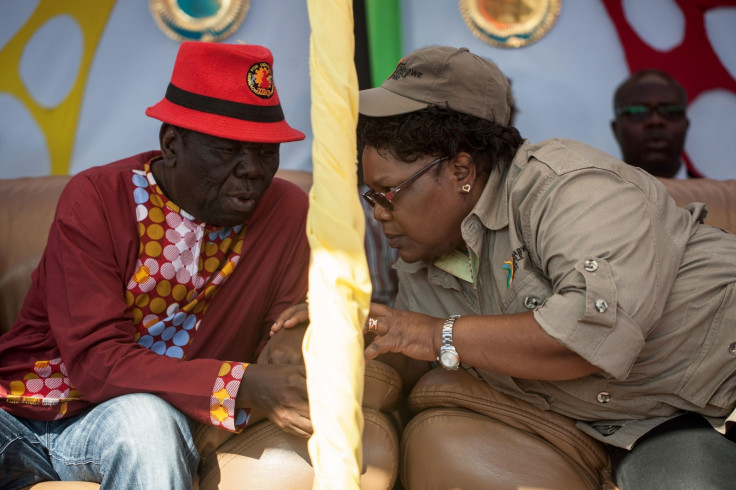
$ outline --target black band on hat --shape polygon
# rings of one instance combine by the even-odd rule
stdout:
[[[165,98],[171,102],[186,108],[212,114],[234,118],[247,121],[268,123],[284,121],[284,115],[280,105],[272,106],[264,106],[234,102],[193,93],[182,89],[170,83],[166,92]]]

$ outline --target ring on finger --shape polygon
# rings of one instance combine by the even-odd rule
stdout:
[[[372,333],[376,333],[377,331],[377,319],[373,318],[369,318],[368,321],[368,332]]]

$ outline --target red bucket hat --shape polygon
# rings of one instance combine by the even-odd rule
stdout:
[[[146,109],[146,115],[170,124],[218,137],[242,141],[269,143],[277,143],[304,140],[305,134],[287,125],[273,80],[273,56],[267,48],[258,45],[224,44],[208,42],[189,41],[181,44],[175,63],[170,83],[165,96],[160,102]]]

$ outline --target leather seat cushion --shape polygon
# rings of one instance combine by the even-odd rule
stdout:
[[[490,488],[497,489],[542,488],[573,490],[598,490],[602,487],[599,478],[584,469],[564,453],[535,434],[516,428],[467,409],[453,408],[434,408],[423,411],[413,418],[404,431],[401,443],[401,481],[405,488],[439,489],[456,488]]]
[[[203,462],[200,472],[200,490],[243,488],[267,490],[281,488],[311,490],[314,477],[307,445],[308,439],[284,432],[270,421],[266,420],[233,437],[221,446]],[[362,489],[391,489],[396,480],[398,459],[398,436],[388,416],[374,409],[364,408],[363,467],[360,483]]]
[[[464,408],[485,416],[492,422],[500,422],[511,428],[517,429],[520,438],[534,437],[540,445],[548,445],[587,475],[586,479],[598,482],[599,486],[608,479],[610,468],[608,456],[603,444],[579,430],[572,419],[553,412],[541,410],[526,402],[498,392],[485,382],[474,377],[465,370],[449,371],[439,368],[435,368],[420,379],[410,394],[408,402],[412,411],[416,413],[432,408]]]

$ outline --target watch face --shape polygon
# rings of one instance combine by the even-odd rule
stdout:
[[[448,369],[457,369],[459,365],[459,357],[457,353],[449,350],[445,350],[440,353],[439,360],[442,366]]]

